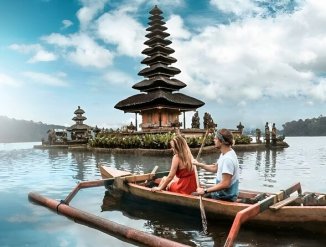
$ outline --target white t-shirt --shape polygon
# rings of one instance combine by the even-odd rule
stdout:
[[[239,164],[236,153],[235,152],[232,148],[231,150],[224,154],[221,153],[220,157],[219,158],[217,161],[218,166],[217,175],[216,177],[217,181],[221,181],[222,179],[222,174],[224,173],[232,175],[231,184],[231,185],[235,183],[235,182],[239,180]]]

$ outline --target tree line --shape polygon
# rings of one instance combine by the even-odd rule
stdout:
[[[0,143],[19,142],[33,142],[40,141],[44,138],[47,138],[47,131],[52,128],[57,129],[61,129],[66,127],[63,126],[50,124],[50,125],[39,122],[12,119],[5,116],[0,116]]]
[[[28,142],[41,141],[42,138],[47,138],[47,131],[50,129],[64,129],[65,127],[60,125],[46,124],[39,122],[12,119],[5,116],[0,116],[0,143],[15,142]],[[326,117],[321,115],[317,118],[307,119],[304,120],[300,119],[296,121],[287,122],[282,125],[284,129],[280,132],[283,132],[285,136],[326,136]]]
[[[283,124],[284,134],[287,136],[326,136],[326,117],[325,117],[321,115],[317,118],[307,119],[304,120],[300,119],[297,121],[285,122],[287,123]]]

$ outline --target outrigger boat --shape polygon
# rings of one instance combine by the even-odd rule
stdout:
[[[276,193],[266,193],[241,190],[237,202],[232,202],[207,198],[202,198],[203,205],[208,218],[222,219],[234,219],[232,227],[229,236],[233,232],[233,238],[237,235],[240,225],[246,221],[251,224],[278,227],[288,227],[291,229],[301,228],[317,234],[326,234],[326,195],[321,193],[302,193],[300,182],[286,189]],[[155,184],[155,179],[165,177],[169,172],[155,172],[155,168],[151,173],[139,175],[134,175],[128,172],[117,170],[100,164],[100,169],[102,177],[107,179],[105,183],[106,188],[111,188],[113,184],[115,189],[139,198],[171,205],[174,206],[180,206],[191,209],[199,209],[199,203],[200,197],[193,195],[186,195],[165,191],[160,191],[152,192],[149,185]],[[226,243],[226,246],[231,246]]]

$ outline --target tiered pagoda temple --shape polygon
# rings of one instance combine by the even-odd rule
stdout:
[[[68,128],[67,127],[67,131],[71,132],[71,140],[88,140],[91,134],[92,127],[89,126],[83,123],[87,118],[84,116],[82,115],[86,112],[78,106],[78,110],[77,108],[74,112],[75,116],[71,119],[76,122],[75,124]]]
[[[199,100],[181,93],[173,93],[187,86],[186,84],[172,77],[182,72],[178,69],[169,65],[178,61],[169,55],[175,52],[172,48],[168,47],[172,42],[166,39],[170,34],[166,32],[167,28],[161,15],[163,12],[156,6],[150,11],[149,27],[145,30],[149,32],[145,37],[149,38],[144,44],[150,47],[143,50],[142,54],[148,56],[140,62],[148,66],[142,70],[137,74],[146,78],[145,79],[133,85],[133,88],[140,91],[142,93],[134,95],[123,100],[116,104],[114,108],[122,110],[126,113],[135,113],[136,117],[136,129],[137,127],[137,114],[142,115],[142,124],[140,125],[143,131],[154,129],[168,129],[172,127],[180,127],[179,116],[183,112],[183,126],[185,129],[185,112],[190,111],[194,111],[206,103]]]

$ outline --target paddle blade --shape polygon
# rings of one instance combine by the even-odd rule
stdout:
[[[206,235],[208,234],[207,225],[207,221],[205,212],[204,207],[202,200],[202,198],[200,195],[200,207],[201,215],[203,230],[204,234]]]

